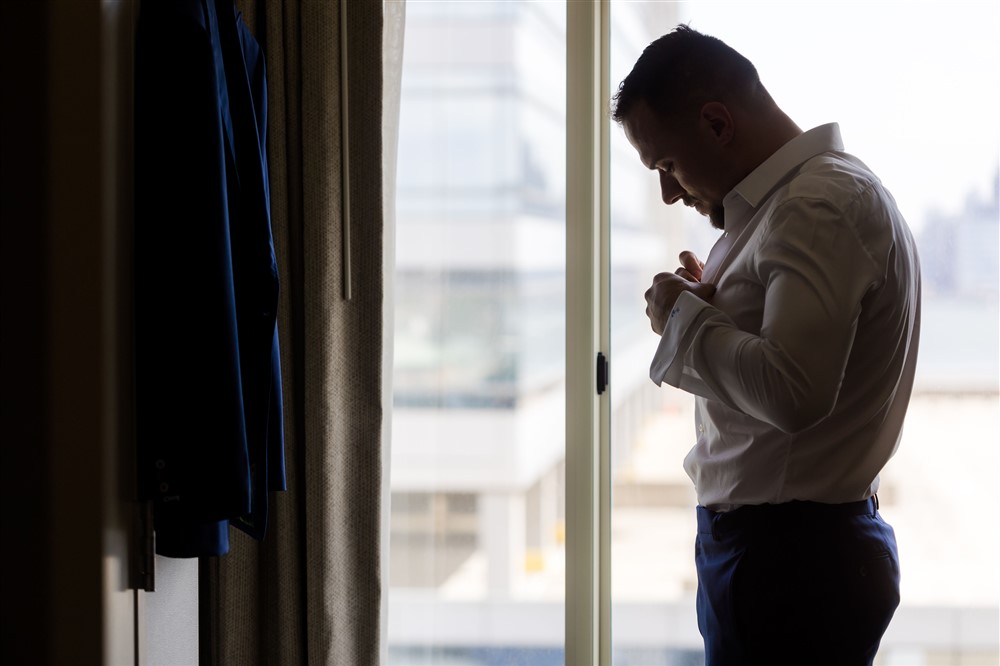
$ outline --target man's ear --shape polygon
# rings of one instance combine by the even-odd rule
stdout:
[[[700,114],[700,119],[711,132],[715,139],[722,144],[727,144],[732,140],[734,133],[734,126],[733,119],[727,106],[720,102],[708,102],[703,105]]]

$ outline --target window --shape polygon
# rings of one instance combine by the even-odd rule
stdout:
[[[389,664],[563,664],[570,640],[592,639],[568,629],[567,570],[589,556],[606,576],[582,579],[604,597],[597,651],[617,666],[704,663],[694,610],[694,492],[680,465],[693,440],[693,400],[682,392],[653,386],[646,374],[657,340],[648,328],[642,295],[654,273],[673,269],[682,248],[706,255],[716,235],[700,215],[662,205],[655,176],[642,166],[617,127],[610,126],[606,167],[610,167],[606,277],[611,382],[595,437],[606,431],[604,468],[582,483],[607,484],[599,538],[566,548],[567,491],[578,479],[567,479],[566,346],[582,331],[567,329],[566,197],[567,65],[566,2],[441,2],[408,3],[399,153],[389,636]],[[925,296],[919,377],[899,451],[882,476],[882,512],[897,530],[903,573],[903,599],[876,664],[916,666],[946,663],[997,663],[999,577],[992,555],[1000,545],[1000,532],[982,519],[1000,508],[997,443],[1000,439],[998,301],[1000,297],[997,126],[988,120],[1000,115],[996,42],[999,9],[987,3],[921,4],[919,9],[881,3],[806,6],[720,3],[611,2],[603,18],[609,35],[607,88],[612,92],[648,43],[681,21],[723,39],[752,59],[775,100],[804,128],[839,121],[847,149],[870,165],[893,193],[918,238],[923,263]],[[570,107],[571,115],[595,110]]]
[[[390,560],[389,664],[559,664],[563,663],[565,390],[565,5],[561,3],[487,2],[421,2],[408,4],[402,86],[397,205],[396,311]]]
[[[924,295],[918,377],[898,452],[881,475],[880,501],[884,518],[896,529],[902,572],[902,603],[883,641],[876,664],[910,666],[997,662],[999,579],[994,553],[999,541],[995,527],[985,528],[979,517],[1000,508],[998,388],[998,228],[998,132],[995,122],[983,127],[960,120],[975,108],[988,118],[1000,115],[997,6],[986,3],[920,3],[920,8],[886,3],[809,5],[702,3],[611,3],[611,85],[625,77],[644,45],[679,21],[724,40],[752,60],[775,101],[805,130],[830,121],[839,122],[847,150],[869,164],[893,194],[916,236],[922,260]],[[656,345],[643,316],[641,296],[654,272],[674,269],[679,251],[690,248],[704,259],[717,235],[699,214],[665,208],[655,195],[655,177],[639,164],[620,132],[612,132],[612,280],[629,281],[627,290],[612,286],[612,489],[612,627],[614,664],[703,664],[694,612],[695,574],[692,558],[694,497],[680,463],[693,441],[692,399],[670,388],[658,390],[642,378]],[[633,268],[645,273],[644,284],[634,285]],[[654,194],[638,192],[637,181],[654,188]]]

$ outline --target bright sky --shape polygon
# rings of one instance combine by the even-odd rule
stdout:
[[[997,177],[1000,141],[1000,2],[993,0],[933,2],[918,0],[904,2],[800,0],[796,2],[747,2],[692,0],[679,3],[681,20],[730,44],[753,62],[775,100],[804,130],[833,120],[840,123],[846,149],[866,162],[890,189],[913,228],[921,227],[928,208],[951,213],[960,211],[970,190],[986,195]]]

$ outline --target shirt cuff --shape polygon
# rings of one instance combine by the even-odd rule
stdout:
[[[689,338],[694,332],[704,310],[709,309],[710,305],[690,292],[684,291],[678,297],[671,312],[650,366],[650,379],[660,387],[664,381],[672,386],[679,387],[684,369],[684,357]]]

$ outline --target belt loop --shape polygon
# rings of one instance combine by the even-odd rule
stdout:
[[[876,514],[879,508],[879,501],[877,495],[877,493],[873,493],[872,497],[873,499],[873,506],[874,508],[872,516]]]
[[[720,541],[719,532],[718,534],[717,526],[718,520],[725,514],[719,513],[713,513],[711,517],[711,527],[713,540],[717,542]]]

